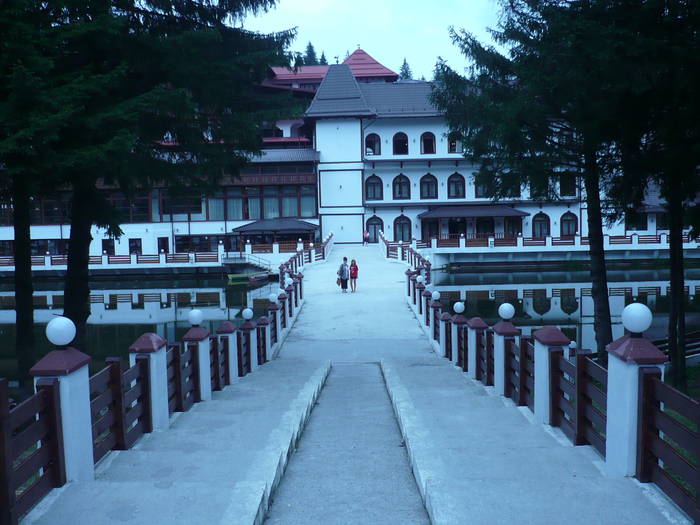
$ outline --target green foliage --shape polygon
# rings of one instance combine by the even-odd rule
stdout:
[[[303,59],[305,65],[317,65],[319,64],[314,47],[311,42],[308,42]]]
[[[319,65],[328,65],[327,59],[323,50],[319,60]]]
[[[403,62],[400,68],[399,74],[399,78],[402,80],[408,80],[412,79],[412,72],[408,63],[407,62],[406,58],[404,58]]]

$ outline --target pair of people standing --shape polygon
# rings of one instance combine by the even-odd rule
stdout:
[[[347,293],[348,281],[349,279],[352,293],[356,292],[357,286],[357,281],[359,270],[359,268],[354,258],[348,266],[347,257],[344,257],[337,273],[338,277],[338,283],[341,287],[341,293]]]

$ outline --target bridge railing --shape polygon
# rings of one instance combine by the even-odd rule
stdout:
[[[517,406],[528,407],[536,422],[558,428],[575,446],[588,445],[599,453],[609,476],[636,476],[640,482],[653,482],[696,522],[700,521],[700,426],[700,402],[687,396],[664,382],[662,372],[668,357],[652,342],[640,334],[651,325],[651,314],[645,306],[635,303],[628,305],[623,317],[628,333],[607,346],[607,365],[595,358],[590,350],[579,349],[555,326],[545,326],[526,337],[510,320],[515,309],[505,302],[498,310],[506,317],[490,327],[479,317],[468,319],[463,316],[464,305],[458,301],[454,306],[454,315],[444,311],[439,292],[416,293],[415,275],[407,271],[406,300],[438,355],[447,359],[472,379],[512,401]]]
[[[10,400],[7,380],[0,378],[0,525],[14,525],[53,488],[61,486],[67,481],[88,481],[94,479],[95,465],[115,450],[130,450],[146,432],[167,430],[174,413],[187,411],[197,403],[211,401],[213,393],[225,389],[273,358],[290,330],[304,301],[301,279],[295,279],[284,294],[269,304],[264,315],[254,321],[243,311],[245,319],[238,326],[229,321],[222,322],[214,335],[202,326],[195,325],[185,334],[181,343],[169,343],[155,333],[142,334],[129,348],[129,367],[117,358],[107,358],[105,367],[91,376],[87,373],[91,358],[73,348],[56,349],[45,356],[30,370],[36,380],[36,393],[18,405]],[[65,440],[62,432],[70,428],[70,435]],[[70,322],[61,317],[60,322]]]

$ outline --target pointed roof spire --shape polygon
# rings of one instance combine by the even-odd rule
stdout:
[[[307,117],[328,117],[341,116],[345,117],[352,116],[356,117],[373,115],[374,113],[368,105],[348,65],[344,64],[330,65],[327,73],[306,113]]]

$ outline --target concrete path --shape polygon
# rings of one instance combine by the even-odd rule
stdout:
[[[307,300],[277,359],[178,418],[169,431],[148,435],[133,450],[110,454],[100,466],[96,483],[70,484],[48,496],[23,522],[41,525],[189,524],[261,524],[270,494],[278,482],[328,373],[328,360],[336,364],[326,394],[322,394],[307,436],[302,439],[297,460],[293,460],[270,514],[270,523],[426,523],[419,499],[421,494],[433,524],[541,524],[562,523],[659,525],[678,522],[676,510],[656,491],[628,479],[606,479],[596,468],[597,457],[586,447],[573,447],[556,440],[544,427],[530,423],[520,410],[494,397],[435,354],[404,300],[405,266],[385,261],[376,247],[346,247],[336,244],[330,262],[307,269],[304,281]],[[334,281],[342,255],[357,259],[360,269],[358,293],[341,294]],[[401,447],[374,364],[381,361],[388,389],[407,447]],[[362,444],[363,455],[352,456],[352,443]],[[413,488],[407,475],[409,463],[418,482]],[[354,497],[354,505],[346,509],[346,498]],[[336,455],[335,465],[323,460]],[[364,505],[368,518],[360,518]]]
[[[428,518],[410,468],[403,441],[385,387],[378,363],[358,364],[343,363],[334,365],[324,388],[282,481],[274,494],[266,525],[387,524],[429,524]]]

